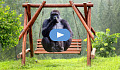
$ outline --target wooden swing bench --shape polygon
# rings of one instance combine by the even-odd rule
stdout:
[[[37,47],[35,51],[33,52],[36,54],[80,54],[81,48],[81,43],[82,45],[81,41],[83,40],[79,39],[72,39],[72,41],[70,47],[66,50],[68,51],[58,52],[49,52],[45,51],[41,43],[42,39],[38,39],[37,42]]]

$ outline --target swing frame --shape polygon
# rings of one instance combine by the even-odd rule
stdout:
[[[87,65],[90,66],[91,66],[91,49],[92,51],[91,39],[94,40],[95,31],[91,26],[91,7],[93,7],[93,3],[90,2],[86,3],[87,2],[75,4],[74,5],[73,1],[69,1],[69,4],[46,4],[45,5],[46,1],[43,1],[42,4],[37,4],[25,3],[21,6],[25,7],[24,18],[24,28],[19,37],[19,41],[23,36],[22,51],[22,56],[21,54],[22,58],[22,65],[25,65],[26,47],[26,41],[27,33],[29,33],[29,37],[30,49],[28,52],[30,52],[30,57],[33,57],[33,51],[34,53],[33,49],[33,45],[32,32],[32,26],[34,23],[36,19],[41,11],[43,7],[49,7],[47,8],[51,7],[49,8],[54,7],[72,7],[80,20],[85,28],[87,32]],[[39,7],[35,14],[34,14],[32,18],[31,17],[31,7],[36,7],[34,8]],[[77,7],[84,7],[84,10],[85,18],[80,11]],[[93,31],[93,35],[92,33]]]

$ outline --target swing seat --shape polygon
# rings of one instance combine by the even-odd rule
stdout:
[[[42,39],[38,39],[37,42],[37,47],[35,51],[33,52],[36,54],[80,54],[81,48],[81,46],[82,42],[81,44],[82,39],[72,39],[72,41],[70,47],[66,50],[68,51],[58,52],[49,52],[45,51],[45,50],[42,45],[41,43]]]

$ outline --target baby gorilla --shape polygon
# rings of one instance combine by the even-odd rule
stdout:
[[[70,45],[72,40],[73,33],[67,21],[61,18],[60,16],[60,12],[57,10],[53,10],[50,14],[50,18],[45,20],[44,20],[42,28],[42,36],[43,34],[42,44],[44,49],[49,52],[59,52],[66,51]],[[66,41],[52,41],[49,36],[49,34],[52,29],[68,29],[70,32],[70,39]]]

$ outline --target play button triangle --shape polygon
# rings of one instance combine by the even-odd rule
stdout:
[[[70,38],[70,34],[69,30],[65,29],[53,29],[51,30],[49,35],[51,40],[54,41],[66,41]]]
[[[57,38],[62,37],[60,36],[64,36],[64,34],[57,32]]]

